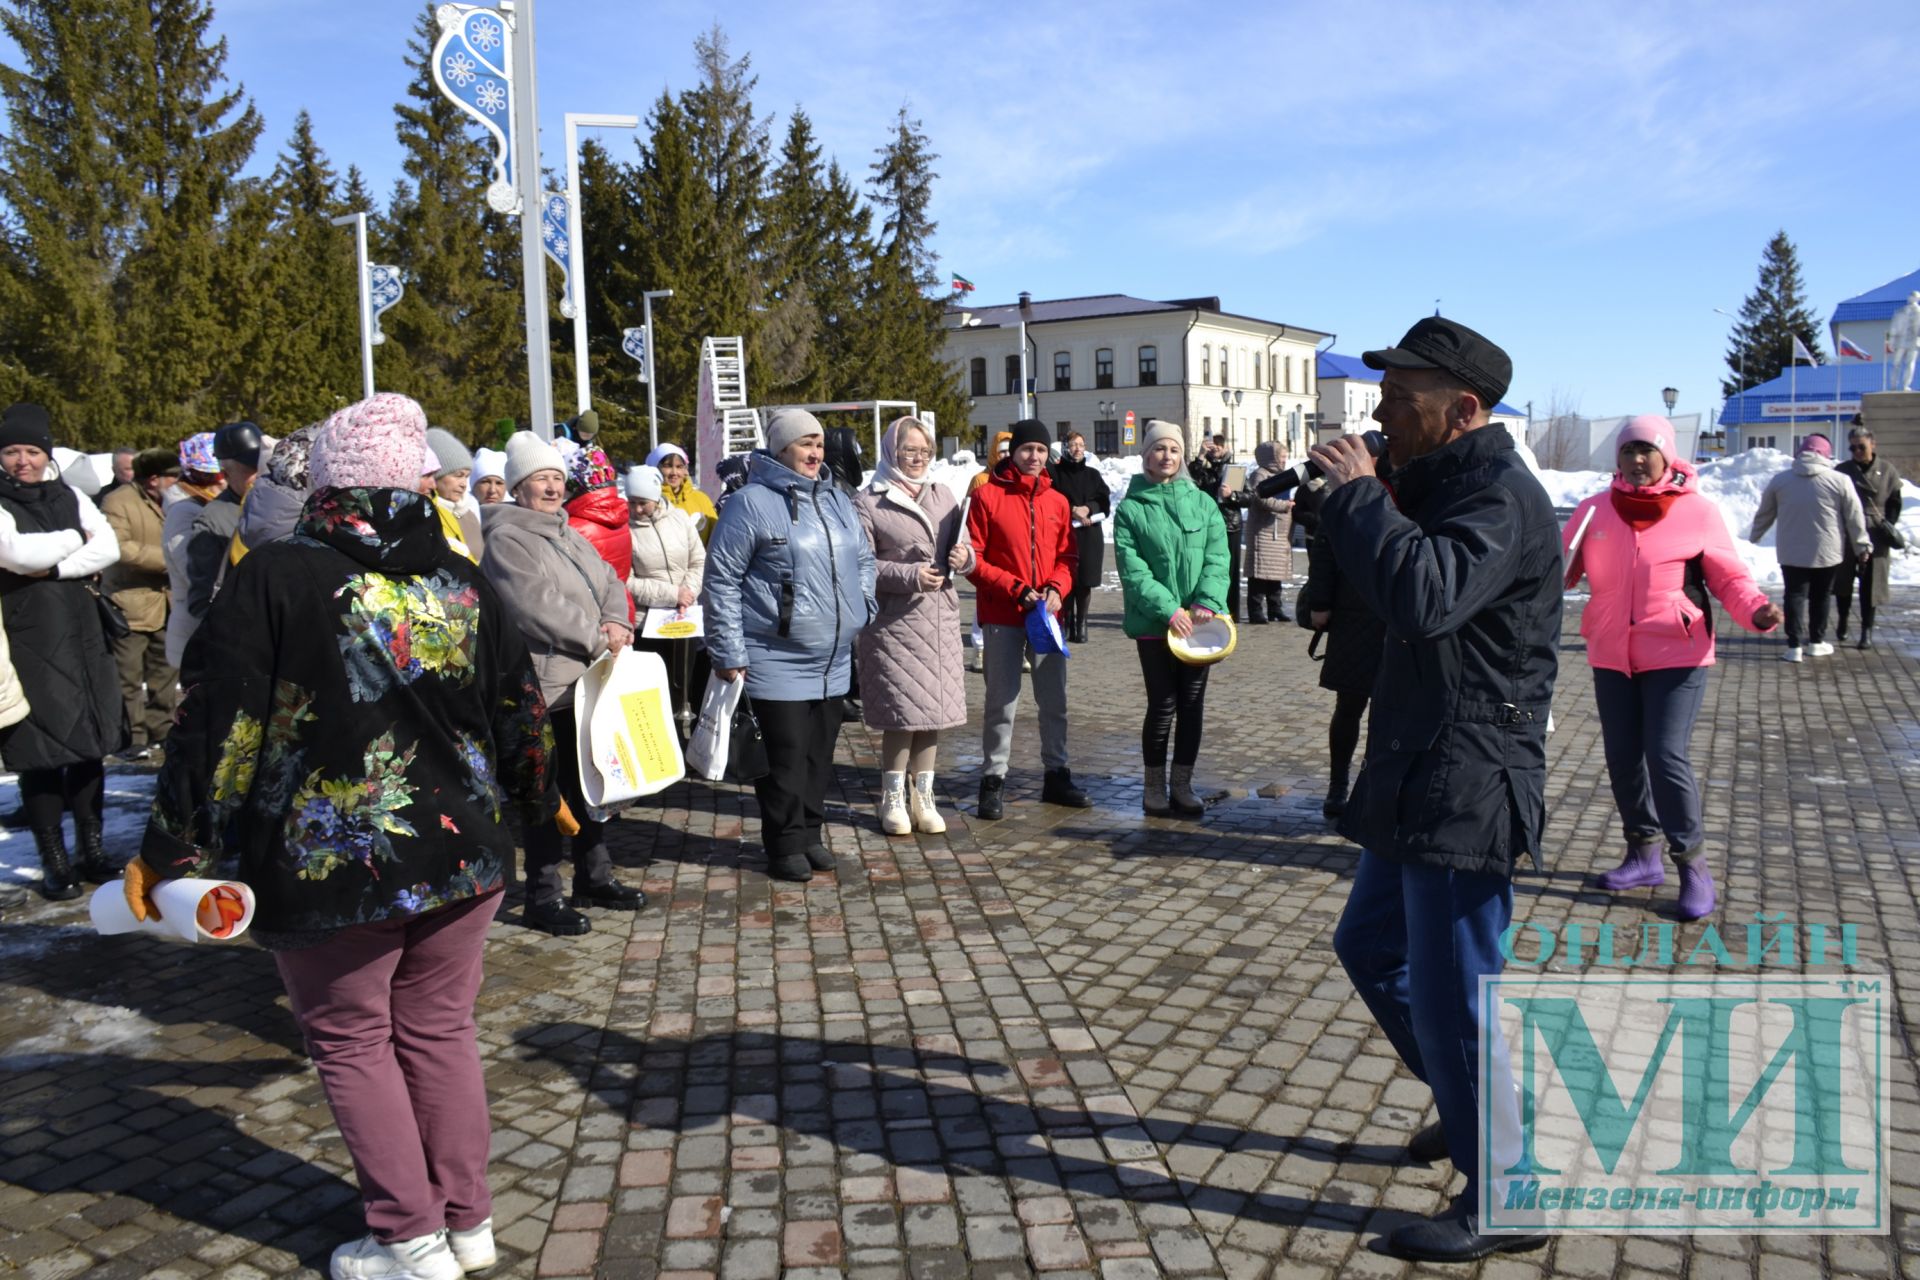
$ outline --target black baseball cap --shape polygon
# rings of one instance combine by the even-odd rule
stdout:
[[[1362,353],[1363,364],[1372,369],[1438,369],[1453,375],[1482,398],[1485,408],[1491,410],[1509,388],[1512,375],[1511,359],[1503,349],[1469,327],[1439,316],[1425,317],[1410,328],[1397,346]]]
[[[248,467],[257,469],[264,443],[262,431],[255,423],[243,421],[223,425],[215,431],[212,449],[215,457],[219,461],[234,461]]]

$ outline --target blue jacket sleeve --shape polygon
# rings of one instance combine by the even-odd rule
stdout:
[[[1520,556],[1521,516],[1513,496],[1504,485],[1490,484],[1454,504],[1441,525],[1429,533],[1397,510],[1384,483],[1365,477],[1342,485],[1327,497],[1322,513],[1339,569],[1395,637],[1410,641],[1435,639],[1457,631],[1503,593],[1512,582]]]
[[[757,548],[758,538],[750,501],[743,490],[729,501],[719,518],[707,548],[707,562],[702,591],[702,602],[707,646],[714,669],[746,668],[747,658],[742,611],[742,584]]]

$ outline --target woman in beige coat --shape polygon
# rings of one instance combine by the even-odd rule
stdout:
[[[1287,461],[1284,443],[1265,440],[1256,447],[1257,470],[1248,478],[1247,487],[1250,498],[1244,523],[1245,553],[1249,583],[1248,622],[1254,624],[1289,621],[1284,604],[1284,585],[1293,579],[1291,535],[1293,501],[1283,498],[1260,498],[1252,494],[1259,484],[1285,470]]]
[[[901,417],[885,432],[873,481],[856,496],[855,508],[874,550],[878,612],[856,641],[864,724],[882,732],[882,793],[877,816],[888,835],[943,832],[946,825],[935,809],[934,781],[939,731],[966,723],[966,702],[958,600],[953,578],[972,569],[973,553],[956,499],[946,486],[926,479],[933,454],[933,436],[917,418]]]
[[[630,518],[631,568],[627,588],[636,609],[637,624],[644,626],[648,609],[685,610],[697,603],[703,584],[707,551],[694,518],[665,500],[663,474],[655,467],[643,464],[630,468],[625,483]],[[693,723],[688,701],[704,690],[710,670],[704,647],[697,639],[638,639],[637,647],[659,653],[667,666],[671,699],[684,736]]]

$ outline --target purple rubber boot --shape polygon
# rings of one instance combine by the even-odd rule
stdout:
[[[1677,909],[1680,920],[1693,921],[1710,914],[1715,908],[1717,899],[1715,885],[1704,856],[1696,856],[1679,864],[1679,878],[1680,884]]]
[[[1598,886],[1609,891],[1617,891],[1662,885],[1665,881],[1661,842],[1657,839],[1645,842],[1630,842],[1625,859],[1618,867],[1598,876]]]

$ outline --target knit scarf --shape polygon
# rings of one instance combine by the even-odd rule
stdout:
[[[1663,518],[1676,500],[1694,488],[1695,470],[1690,464],[1676,459],[1666,475],[1652,485],[1635,487],[1617,472],[1611,486],[1610,500],[1615,510],[1635,532],[1643,531]]]
[[[219,484],[197,485],[182,480],[176,485],[179,491],[188,495],[204,504],[213,502],[223,492],[223,486]]]

